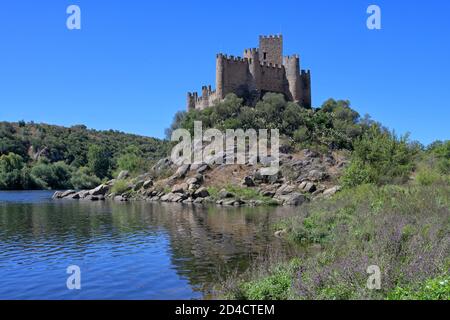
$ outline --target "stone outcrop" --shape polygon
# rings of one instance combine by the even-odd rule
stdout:
[[[334,158],[332,154],[322,155],[309,150],[304,150],[300,156],[281,154],[281,169],[278,174],[271,176],[264,176],[259,167],[255,168],[249,165],[237,167],[233,174],[227,173],[227,165],[209,165],[205,164],[181,165],[177,167],[168,159],[162,159],[152,168],[153,172],[141,175],[131,180],[128,172],[122,171],[117,178],[90,190],[77,191],[73,190],[55,192],[53,199],[60,199],[100,201],[110,199],[119,202],[125,202],[131,200],[138,200],[182,203],[195,205],[214,204],[225,206],[255,206],[267,204],[275,205],[298,206],[317,197],[329,197],[340,191],[341,187],[330,184],[330,177],[335,172],[342,161]],[[209,187],[217,188],[227,184],[239,170],[243,171],[240,178],[234,180],[236,194],[227,188],[223,188],[218,192],[211,193]],[[172,168],[173,175],[166,179],[158,179],[154,172],[168,167]],[[241,198],[239,189],[248,188],[254,190],[249,193],[258,195],[255,199]],[[129,185],[118,194],[112,192],[117,181],[126,181]],[[217,175],[222,175],[223,185],[217,183]],[[243,191],[242,195],[248,194]]]

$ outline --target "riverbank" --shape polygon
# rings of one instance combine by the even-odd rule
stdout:
[[[281,154],[280,159],[280,169],[278,173],[271,176],[264,175],[260,172],[265,160],[259,166],[249,165],[216,165],[200,164],[176,166],[167,158],[161,160],[152,168],[151,172],[132,178],[127,171],[122,171],[117,178],[106,182],[93,189],[80,191],[71,190],[55,193],[54,199],[63,199],[101,201],[107,199],[118,201],[143,200],[158,202],[175,202],[189,204],[216,204],[222,206],[260,206],[267,205],[274,206],[278,205],[299,206],[315,198],[331,196],[340,190],[337,181],[339,176],[347,161],[343,154],[337,152],[325,154],[320,154],[307,149],[295,154]],[[265,161],[270,162],[270,158]]]
[[[288,256],[260,259],[242,275],[229,278],[220,285],[218,296],[230,299],[264,300],[269,299],[424,299],[450,300],[450,189],[449,184],[442,181],[431,185],[383,186],[364,185],[357,188],[346,190],[329,199],[322,199],[303,206],[301,214],[272,225],[273,230],[279,230],[278,235],[287,241],[311,248],[308,255],[298,256]],[[370,274],[366,273],[369,266],[378,266],[381,272],[381,286],[379,290],[371,290],[366,287]]]

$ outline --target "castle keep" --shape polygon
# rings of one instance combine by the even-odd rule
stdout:
[[[243,58],[218,54],[216,58],[216,90],[212,90],[211,86],[203,86],[201,96],[197,92],[187,93],[187,111],[194,109],[203,109],[212,105],[217,101],[224,99],[227,94],[232,93],[244,98],[251,106],[267,92],[282,93],[288,101],[294,101],[307,108],[311,108],[311,87],[310,70],[300,70],[300,59],[298,55],[283,57],[283,39],[281,34],[276,36],[259,36],[259,48],[245,49]]]

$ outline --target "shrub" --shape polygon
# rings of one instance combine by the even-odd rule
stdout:
[[[88,166],[93,174],[102,179],[108,176],[111,164],[110,159],[111,155],[106,148],[98,145],[90,145],[88,153]]]
[[[130,185],[128,181],[124,180],[117,180],[114,184],[111,190],[112,192],[119,195],[124,193],[130,190]]]
[[[101,184],[101,180],[97,177],[90,174],[90,170],[86,167],[81,167],[75,172],[73,174],[70,180],[70,182],[73,188],[78,190],[87,189],[92,189]]]
[[[139,173],[145,171],[146,167],[145,166],[145,161],[142,152],[135,146],[129,146],[124,152],[117,160],[118,171],[125,170],[133,174]]]
[[[0,155],[0,190],[21,190],[25,187],[26,188],[32,189],[36,188],[36,184],[34,180],[30,177],[30,171],[25,166],[22,156],[12,153],[7,154],[9,155]]]
[[[58,162],[54,164],[40,163],[34,166],[31,170],[31,175],[35,180],[42,188],[49,189],[66,189],[71,187],[70,181],[72,172],[72,168],[62,162]]]
[[[247,300],[287,300],[295,297],[295,294],[293,290],[293,284],[296,272],[298,269],[299,263],[299,259],[294,259],[288,263],[279,263],[268,269],[263,276],[253,280],[241,281],[230,298],[232,299]]]
[[[439,173],[434,170],[433,170],[426,168],[421,168],[421,169],[417,171],[416,176],[415,178],[417,183],[423,186],[429,186],[435,183],[440,180],[441,177]]]
[[[397,287],[388,294],[387,299],[390,300],[450,300],[450,276],[446,275],[427,280],[419,286]]]
[[[408,143],[408,135],[398,138],[395,134],[390,132],[375,124],[368,129],[363,136],[354,142],[354,150],[352,154],[351,164],[345,171],[342,178],[342,184],[348,187],[351,187],[367,183],[383,184],[395,181],[403,182],[408,179],[414,167],[414,162],[417,152],[416,148]]]

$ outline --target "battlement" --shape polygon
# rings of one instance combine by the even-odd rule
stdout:
[[[229,62],[244,63],[248,63],[248,58],[244,58],[239,56],[235,56],[231,55],[229,56],[225,54],[219,54],[217,55],[218,59],[220,56],[224,61]]]
[[[310,75],[310,70],[308,69],[306,70],[301,70],[301,75]]]
[[[300,58],[298,54],[283,56],[283,38],[281,34],[275,35],[259,36],[259,48],[248,48],[243,51],[243,57],[220,53],[216,55],[216,90],[212,90],[211,86],[202,86],[202,93],[200,97],[197,92],[187,93],[187,100],[188,110],[197,109],[203,109],[225,98],[227,94],[232,93],[250,100],[245,102],[252,106],[267,92],[274,92],[283,94],[290,101],[295,101],[305,107],[311,107],[311,97],[310,70],[300,70]]]
[[[281,39],[284,37],[280,34],[276,34],[278,35],[260,35],[259,38],[262,39]]]
[[[253,55],[258,53],[258,48],[248,48],[250,49],[245,49],[244,52],[244,54],[251,54]]]

